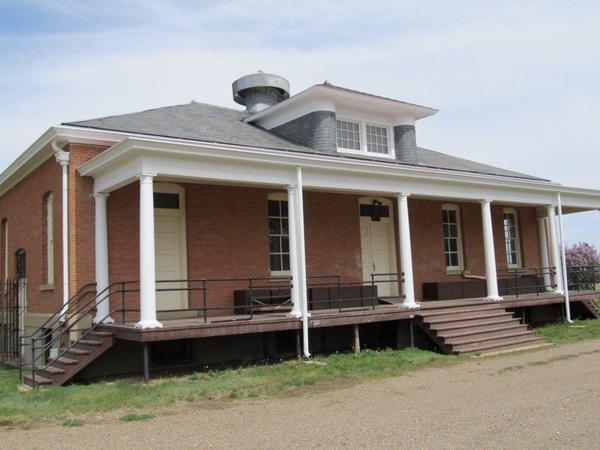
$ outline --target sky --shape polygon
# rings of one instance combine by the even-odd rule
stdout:
[[[285,76],[290,81],[292,94],[326,80],[338,85],[437,108],[441,112],[416,124],[418,145],[438,151],[547,178],[570,186],[600,188],[598,136],[600,105],[600,1],[402,1],[323,0],[315,1],[192,1],[132,0],[128,2],[72,0],[0,0],[0,171],[6,167],[49,127],[60,123],[196,101],[232,107],[231,82],[242,75],[260,70]],[[600,248],[600,214],[596,211],[565,216],[566,242],[588,241]]]

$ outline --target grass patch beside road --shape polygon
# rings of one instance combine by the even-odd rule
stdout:
[[[547,342],[559,344],[575,342],[587,339],[600,339],[600,320],[582,320],[580,321],[576,321],[572,324],[562,323],[548,325],[537,328],[535,330],[538,334],[544,338]]]
[[[147,419],[149,410],[184,402],[237,399],[279,395],[288,395],[308,390],[315,385],[335,386],[343,383],[396,376],[435,364],[450,363],[458,358],[416,349],[401,350],[365,351],[358,356],[351,354],[337,354],[326,357],[317,356],[309,361],[290,361],[277,364],[196,373],[187,376],[156,379],[146,386],[138,382],[123,381],[85,385],[75,385],[22,392],[17,392],[18,374],[16,370],[0,367],[0,424],[4,426],[15,426],[28,427],[36,421],[51,421],[68,426],[78,426],[71,419],[85,414],[109,412],[127,408],[130,412],[125,420]]]

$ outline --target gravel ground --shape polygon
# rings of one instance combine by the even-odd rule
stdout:
[[[174,410],[157,411],[157,418],[142,422],[121,423],[116,415],[100,418],[102,423],[78,428],[50,427],[28,430],[13,430],[0,433],[0,448],[109,448],[122,449],[221,448],[402,448],[600,448],[600,341],[588,341],[529,352],[474,359],[448,367],[425,369],[403,377],[371,382],[340,389],[327,390],[315,388],[311,393],[296,397],[227,402],[208,408],[207,404],[187,406]],[[87,417],[86,424],[95,419]]]

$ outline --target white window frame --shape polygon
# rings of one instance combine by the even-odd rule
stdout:
[[[518,211],[514,208],[503,208],[502,212],[503,212],[502,220],[503,228],[504,248],[504,252],[508,269],[517,269],[522,267],[521,246],[520,236],[519,219]],[[515,237],[510,239],[514,239],[515,243],[516,254],[517,264],[511,264],[509,260],[508,250],[507,243],[508,240],[505,220],[504,218],[505,214],[512,214],[514,218]]]
[[[444,263],[446,266],[446,270],[450,272],[455,271],[462,271],[464,268],[463,250],[462,233],[461,221],[460,212],[460,207],[456,205],[452,204],[443,204],[440,211],[454,211],[456,214],[456,220],[457,234],[456,238],[457,242],[458,266],[447,266],[446,263],[446,251],[444,246],[443,251]],[[444,245],[447,238],[444,234],[443,227],[445,223],[442,217],[442,227],[443,243]]]
[[[54,285],[54,223],[53,200],[53,195],[50,191],[47,195],[45,203],[46,213],[46,238],[47,274],[46,281],[48,285]]]
[[[268,242],[269,248],[268,254],[269,256],[269,268],[271,276],[275,277],[279,277],[290,276],[290,270],[271,270],[270,258],[271,254],[270,247],[270,242]],[[267,199],[267,209],[268,207],[268,201],[272,200],[288,202],[288,197],[287,193],[269,193]],[[288,217],[287,215],[288,223],[288,246],[289,244],[289,229],[290,225],[289,220],[289,203],[288,205]],[[267,223],[270,217],[273,217],[268,214],[268,208],[267,211]],[[280,254],[286,253],[281,248]],[[290,253],[289,248],[287,253],[289,258]],[[269,232],[268,236],[269,240],[271,235]],[[281,217],[286,217],[284,216],[278,216]],[[284,236],[283,234],[280,236]]]
[[[392,126],[369,120],[361,119],[345,116],[336,117],[336,147],[337,145],[337,121],[351,122],[359,125],[360,150],[343,148],[338,146],[337,149],[338,153],[366,156],[377,158],[391,159],[395,159],[394,136]],[[367,125],[375,127],[384,128],[387,130],[388,144],[388,154],[378,153],[368,151],[367,136]]]

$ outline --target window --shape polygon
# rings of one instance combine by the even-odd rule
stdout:
[[[286,194],[271,194],[268,200],[268,218],[270,254],[270,270],[273,275],[285,275],[289,274],[290,259],[289,252],[288,204]]]
[[[376,126],[370,125],[366,125],[367,137],[367,151],[372,153],[389,154],[388,137],[387,128],[383,127]]]
[[[340,120],[336,120],[336,126],[337,146],[340,148],[354,150],[361,150],[360,133],[360,127],[359,123]]]
[[[336,135],[338,151],[342,153],[357,153],[390,158],[394,157],[392,133],[391,128],[383,125],[369,124],[364,121],[357,121],[338,119],[336,122]]]
[[[462,261],[461,238],[459,208],[454,205],[442,205],[442,216],[444,247],[444,252],[445,262],[447,270],[461,270],[463,265]]]
[[[54,284],[54,230],[53,197],[53,193],[47,193],[45,199],[45,217],[46,221],[45,225],[46,237],[45,235],[46,257],[46,282],[49,286]]]
[[[509,208],[505,208],[503,211],[503,226],[504,230],[505,250],[508,268],[515,268],[520,267],[521,263],[520,252],[520,248],[518,222],[518,218],[516,210]]]

